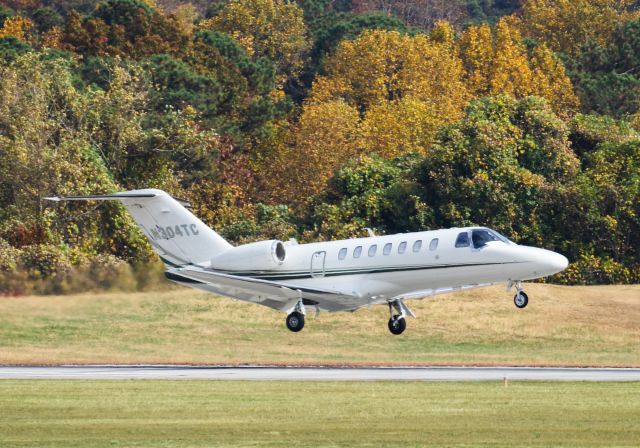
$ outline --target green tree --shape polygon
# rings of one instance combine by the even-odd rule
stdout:
[[[507,96],[477,100],[471,104],[463,120],[443,132],[439,143],[433,146],[419,172],[420,198],[433,210],[427,214],[434,220],[426,224],[432,228],[483,224],[496,229],[522,242],[553,247],[555,243],[545,227],[548,221],[542,222],[537,218],[544,205],[546,193],[571,180],[579,169],[578,161],[570,147],[568,128],[552,111],[544,101],[532,97],[517,101]]]
[[[113,191],[114,184],[103,162],[89,142],[84,127],[89,105],[74,87],[67,63],[59,59],[46,60],[36,53],[28,53],[1,69],[0,84],[0,173],[0,213],[3,223],[0,237],[18,247],[46,243],[59,243],[63,237],[94,250],[101,246],[97,241],[101,228],[89,219],[80,217],[77,221],[71,223],[74,208],[45,208],[41,198],[53,194],[76,194]],[[115,231],[112,235],[102,234],[103,240],[117,241],[122,235]],[[123,216],[115,214],[106,223],[122,220]]]
[[[69,244],[89,253],[109,253],[131,260],[147,258],[150,252],[144,239],[123,210],[114,205],[100,207],[101,219],[95,219],[88,204],[72,204],[46,208],[40,198],[51,195],[102,193],[139,187],[157,187],[181,194],[180,170],[216,152],[218,136],[199,127],[193,110],[171,111],[158,119],[148,110],[147,89],[137,67],[112,66],[112,76],[106,89],[78,90],[75,86],[71,63],[64,59],[29,53],[2,69],[0,80],[0,155],[0,215],[3,223],[0,237],[17,246],[40,244]]]
[[[313,230],[313,238],[329,239],[354,237],[363,235],[365,226],[386,233],[393,233],[424,230],[426,218],[424,213],[427,208],[416,195],[416,185],[413,173],[423,158],[417,154],[406,154],[394,159],[384,159],[378,156],[363,156],[350,161],[336,172],[331,179],[326,193],[321,195],[322,202],[310,209],[308,226]]]
[[[82,54],[118,56],[125,56],[137,59],[156,53],[179,53],[188,47],[189,35],[185,34],[177,20],[174,16],[166,16],[146,3],[139,0],[107,0],[98,4],[96,8],[91,15],[84,18],[74,11],[70,13],[67,19],[62,43],[65,47]]]
[[[640,252],[634,238],[640,230],[640,140],[621,142],[604,142],[597,145],[596,149],[584,155],[583,160],[584,168],[575,181],[565,187],[548,204],[546,210],[558,219],[552,221],[548,215],[542,215],[554,233],[562,235],[562,247],[565,254],[576,263],[560,276],[560,281],[572,284],[631,283],[640,281]]]
[[[640,62],[640,20],[634,20],[621,24],[612,34],[610,39],[603,44],[592,43],[584,47],[582,54],[572,60],[572,74],[585,112],[593,112],[610,115],[617,118],[635,114],[640,108],[640,74],[638,70]]]
[[[32,17],[38,29],[42,33],[48,31],[55,27],[62,27],[64,24],[64,19],[61,14],[57,12],[54,8],[49,6],[45,7],[39,8],[33,12]]]
[[[14,60],[19,56],[32,50],[31,46],[27,44],[13,36],[7,36],[0,39],[0,59],[6,63],[12,62]]]

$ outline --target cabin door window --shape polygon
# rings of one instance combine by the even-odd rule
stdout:
[[[310,272],[312,277],[324,277],[325,273],[325,265],[326,251],[318,251],[313,254],[311,260],[311,267]]]

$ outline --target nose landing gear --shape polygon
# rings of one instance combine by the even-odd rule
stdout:
[[[515,283],[516,289],[516,293],[514,297],[514,303],[517,308],[521,309],[525,308],[528,304],[528,296],[523,290],[522,286],[522,282],[519,281]],[[514,283],[510,282],[509,281],[508,288],[510,290]]]
[[[528,303],[528,298],[527,294],[522,291],[518,291],[514,297],[514,302],[515,306],[521,309],[526,307]]]

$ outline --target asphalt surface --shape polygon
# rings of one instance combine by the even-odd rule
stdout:
[[[622,368],[551,368],[517,367],[435,367],[383,368],[279,367],[234,367],[212,366],[136,365],[89,365],[83,366],[0,366],[0,379],[99,379],[103,380],[128,379],[194,379],[262,381],[463,381],[527,380],[532,381],[640,381],[640,369]]]

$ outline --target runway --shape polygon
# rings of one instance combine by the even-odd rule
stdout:
[[[108,380],[179,379],[258,381],[501,381],[505,379],[516,381],[640,381],[640,369],[624,368],[547,368],[525,367],[419,367],[373,368],[295,367],[250,367],[150,365],[149,365],[88,365],[84,366],[0,366],[0,379],[45,379]]]

